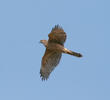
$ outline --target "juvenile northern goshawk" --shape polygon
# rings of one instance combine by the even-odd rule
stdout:
[[[47,80],[50,74],[53,70],[59,63],[62,55],[62,53],[64,53],[78,57],[82,57],[83,56],[79,53],[77,53],[67,49],[68,48],[64,48],[64,43],[66,39],[66,34],[62,28],[58,25],[55,25],[54,29],[53,27],[49,35],[47,36],[49,37],[48,41],[46,40],[40,40],[40,44],[41,42],[46,48],[46,50],[44,56],[42,58],[40,73],[42,80]]]

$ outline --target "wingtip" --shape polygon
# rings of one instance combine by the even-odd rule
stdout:
[[[42,81],[48,80],[49,76],[44,74],[41,69],[40,71],[40,76]]]
[[[60,26],[62,25],[56,24],[52,29],[52,31],[56,29],[58,29],[62,30],[64,29]]]

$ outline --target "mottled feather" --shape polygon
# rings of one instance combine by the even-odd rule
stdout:
[[[45,53],[42,59],[42,66],[40,72],[42,79],[43,80],[47,80],[50,74],[57,65],[58,65],[61,58],[62,54],[61,52],[57,52],[52,50],[46,49]]]
[[[48,36],[49,38],[48,42],[51,43],[53,42],[56,43],[63,45],[66,39],[66,34],[62,28],[63,27],[61,27],[58,25],[56,25],[52,30]]]

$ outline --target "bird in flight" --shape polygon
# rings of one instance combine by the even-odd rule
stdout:
[[[45,47],[46,48],[44,56],[42,58],[40,73],[41,78],[42,80],[46,80],[48,79],[50,74],[59,63],[61,58],[62,54],[63,53],[78,57],[82,57],[83,56],[79,53],[69,50],[68,49],[64,47],[64,43],[66,39],[66,37],[67,37],[65,32],[64,32],[63,28],[58,25],[55,25],[55,26],[48,35],[49,39],[47,40],[40,40],[40,44],[41,42]]]

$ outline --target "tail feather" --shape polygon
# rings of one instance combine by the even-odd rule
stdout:
[[[69,50],[65,48],[64,50],[64,54],[65,53],[78,57],[82,57],[82,54]]]
[[[79,53],[75,53],[77,52],[70,51],[70,52],[67,53],[69,54],[77,57],[81,57],[83,56]]]

